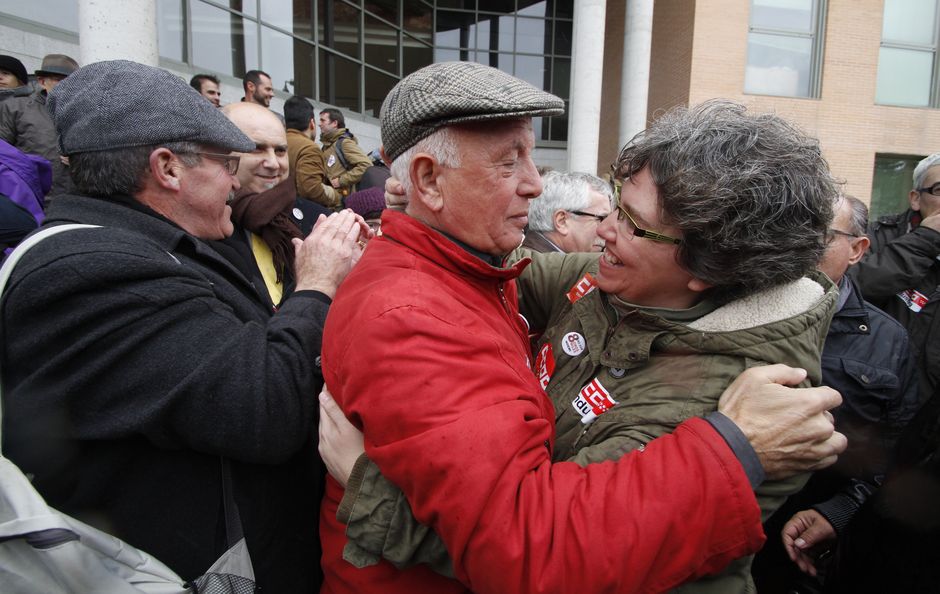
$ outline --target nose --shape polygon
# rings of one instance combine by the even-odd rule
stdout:
[[[278,161],[273,147],[265,150],[264,153],[264,157],[262,161],[262,165],[266,168],[271,169],[277,169],[281,166]]]
[[[607,215],[605,219],[598,224],[596,232],[598,236],[606,242],[615,242],[617,233],[616,227],[618,223],[618,220],[615,211]]]
[[[520,174],[520,180],[517,191],[521,195],[531,200],[540,196],[543,189],[542,180],[531,157],[527,157],[521,161],[519,166],[523,169]]]

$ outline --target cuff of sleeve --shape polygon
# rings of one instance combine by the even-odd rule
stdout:
[[[720,412],[716,411],[708,414],[705,418],[720,435],[728,445],[741,464],[749,480],[751,487],[756,489],[765,479],[765,473],[757,454],[744,434],[732,420]]]
[[[840,494],[838,494],[826,501],[810,506],[816,511],[820,513],[832,526],[838,535],[841,535],[844,529],[849,523],[859,508],[858,503],[850,497]]]
[[[290,297],[309,297],[317,300],[329,306],[332,302],[332,299],[327,295],[319,291],[313,290],[301,290],[293,293]]]
[[[344,494],[337,511],[337,520],[344,524],[348,524],[356,499],[358,496],[369,461],[368,457],[364,453],[359,456],[355,463],[348,479]]]

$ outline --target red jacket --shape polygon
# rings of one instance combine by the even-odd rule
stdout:
[[[554,409],[532,373],[526,328],[518,314],[514,281],[529,260],[505,269],[493,268],[435,231],[403,214],[385,211],[382,238],[374,240],[339,291],[328,316],[322,352],[325,380],[348,417],[365,432],[366,451],[387,477],[401,487],[419,521],[432,526],[447,544],[458,579],[476,593],[585,592],[658,592],[688,579],[720,570],[729,560],[758,551],[763,541],[759,509],[743,469],[720,435],[705,421],[693,418],[639,452],[628,454],[619,460],[582,468],[573,463],[551,463]],[[462,586],[420,567],[399,571],[386,563],[358,570],[340,558],[346,535],[334,515],[343,492],[331,478],[322,510],[324,592],[460,592]]]

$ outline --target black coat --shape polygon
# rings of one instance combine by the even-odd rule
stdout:
[[[0,303],[2,322],[3,452],[34,478],[37,489],[54,506],[104,529],[153,555],[189,580],[202,573],[225,550],[219,457],[231,459],[234,491],[259,584],[267,592],[314,592],[319,584],[317,517],[322,471],[315,449],[317,394],[323,382],[318,365],[322,330],[330,299],[316,292],[297,292],[274,314],[244,275],[204,243],[127,197],[108,200],[66,195],[50,206],[46,225],[73,222],[101,225],[100,229],[78,229],[50,237],[29,251],[17,266]]]
[[[869,232],[872,243],[867,256],[849,271],[865,298],[902,323],[910,335],[918,369],[921,399],[926,401],[940,386],[940,314],[940,249],[940,233],[929,228],[911,225],[914,214],[911,210],[904,213],[883,217],[873,224]],[[916,313],[898,294],[913,289],[928,299],[926,304]]]

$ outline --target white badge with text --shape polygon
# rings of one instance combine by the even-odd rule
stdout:
[[[572,404],[575,409],[581,416],[581,421],[584,425],[593,422],[599,416],[617,404],[603,385],[598,378],[594,378],[591,382],[581,389],[577,397],[573,400]]]
[[[565,353],[573,357],[580,355],[586,349],[586,342],[583,336],[576,332],[569,332],[562,338],[562,348]]]

